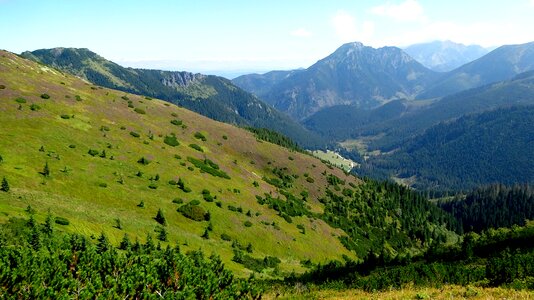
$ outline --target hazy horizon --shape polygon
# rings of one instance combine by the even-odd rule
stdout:
[[[0,28],[3,28],[1,48],[17,53],[45,48],[62,47],[88,48],[106,58],[124,66],[187,71],[221,75],[229,77],[251,72],[262,73],[272,70],[285,70],[308,67],[347,42],[359,41],[372,47],[395,46],[403,48],[409,45],[440,40],[449,40],[467,45],[474,44],[488,48],[508,44],[518,44],[534,41],[534,20],[530,17],[534,11],[534,0],[523,0],[510,3],[477,0],[466,2],[454,1],[440,2],[419,0],[367,1],[285,1],[253,2],[241,0],[223,2],[211,1],[194,2],[178,1],[143,2],[139,1],[74,1],[0,0]]]

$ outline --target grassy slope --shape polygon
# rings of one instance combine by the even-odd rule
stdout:
[[[260,179],[264,176],[273,177],[270,170],[274,166],[287,167],[290,173],[299,175],[291,191],[297,196],[303,189],[310,192],[309,203],[316,212],[323,208],[316,199],[322,195],[327,184],[322,172],[332,173],[345,180],[355,182],[355,178],[345,176],[341,170],[330,169],[315,158],[298,153],[294,153],[270,143],[257,141],[250,132],[212,120],[159,100],[148,100],[140,96],[128,95],[134,106],[145,110],[147,114],[137,114],[122,97],[126,93],[96,87],[76,78],[20,58],[3,50],[0,54],[0,84],[7,86],[0,90],[0,154],[3,158],[0,168],[0,177],[5,176],[11,185],[10,193],[0,193],[0,222],[14,216],[27,216],[24,210],[29,204],[37,210],[36,220],[42,221],[49,209],[53,215],[67,217],[72,222],[64,230],[97,235],[103,230],[115,244],[126,233],[143,241],[148,233],[154,235],[157,224],[153,219],[159,207],[164,210],[171,244],[178,243],[184,250],[201,248],[207,252],[217,252],[232,270],[246,273],[242,266],[231,262],[232,252],[231,243],[222,241],[219,235],[226,233],[243,244],[252,243],[255,257],[278,256],[283,260],[282,271],[302,270],[299,260],[309,258],[316,262],[324,261],[350,254],[335,237],[344,233],[333,229],[320,220],[312,220],[302,217],[289,224],[271,210],[257,203],[254,195],[276,194],[276,189]],[[170,201],[177,197],[187,200],[199,199],[203,207],[210,211],[214,228],[208,241],[200,237],[208,223],[188,220],[175,210],[179,206]],[[231,180],[214,177],[197,169],[188,170],[187,156],[212,159],[231,176]],[[201,189],[207,189],[223,203],[223,209],[202,200]],[[182,178],[193,191],[187,194],[166,182]],[[230,212],[226,205],[242,206],[244,211],[261,212],[260,216],[247,217],[244,213]],[[175,133],[181,144],[175,148],[163,143],[163,136]],[[89,149],[106,150],[107,158],[93,157],[88,154]],[[150,189],[148,177],[160,175],[157,189]],[[40,174],[46,162],[50,165],[51,177],[46,179]],[[208,141],[203,142],[193,138],[196,131],[204,133]],[[184,128],[170,124],[171,119],[180,119],[188,126]],[[190,142],[203,146],[205,152],[201,153],[189,147]],[[136,162],[142,156],[151,159],[151,164],[144,166]],[[123,230],[114,229],[115,218],[121,219]],[[280,226],[280,231],[260,221],[275,222]],[[307,234],[300,234],[296,224],[304,224]],[[29,107],[33,102],[42,108],[32,112]],[[314,183],[306,182],[304,172],[315,179]],[[20,105],[14,100],[21,96],[28,101]],[[52,97],[47,100],[39,98],[43,92]],[[130,135],[131,130],[142,135],[138,139]],[[247,219],[253,223],[252,227],[242,226]],[[60,118],[62,114],[75,115],[70,119]],[[141,179],[135,175],[138,171],[145,173]],[[145,209],[135,205],[144,200]],[[101,131],[102,126],[108,126],[110,131]],[[154,140],[148,139],[149,132],[153,132]],[[259,181],[259,187],[254,187],[252,181]],[[107,188],[99,187],[100,183],[107,183]],[[76,101],[75,95],[79,95],[83,101]],[[121,177],[125,184],[117,183]],[[46,151],[38,151],[42,145]]]

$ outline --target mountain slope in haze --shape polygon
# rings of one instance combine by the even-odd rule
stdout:
[[[465,91],[439,99],[439,100],[417,108],[397,118],[393,118],[382,122],[360,127],[358,133],[365,135],[375,135],[382,134],[381,138],[376,140],[372,143],[371,148],[378,149],[385,151],[390,151],[401,146],[405,139],[417,134],[421,134],[424,130],[438,123],[463,116],[463,115],[482,112],[487,110],[516,105],[534,105],[534,71],[530,71],[518,75],[510,80],[500,82]]]
[[[362,175],[372,172],[376,174],[382,172],[384,176],[397,178],[418,188],[439,190],[462,189],[469,189],[476,186],[498,182],[508,184],[534,182],[534,123],[534,106],[517,106],[519,107],[497,109],[479,114],[464,116],[456,120],[439,124],[428,129],[422,134],[404,141],[401,148],[393,152],[372,157],[366,161],[361,171]]]
[[[516,75],[527,71],[534,70],[534,42],[524,44],[501,46],[480,58],[472,62],[462,66],[446,74],[417,97],[419,98],[431,98],[443,96],[495,82],[510,79]]]
[[[0,193],[0,222],[27,217],[29,210],[40,225],[49,213],[61,221],[60,231],[96,236],[103,232],[115,246],[126,235],[142,242],[159,239],[163,247],[178,245],[183,252],[200,249],[207,254],[217,253],[235,274],[248,275],[253,271],[265,276],[304,271],[310,264],[348,257],[361,258],[372,252],[387,251],[400,257],[423,251],[431,245],[433,240],[445,240],[453,235],[454,220],[423,197],[407,189],[387,183],[360,180],[305,154],[292,151],[264,141],[246,130],[218,122],[163,101],[95,86],[77,78],[6,52],[0,52],[0,63],[0,178],[6,178],[10,188]]]
[[[271,71],[264,74],[250,74],[242,75],[236,78],[232,79],[233,83],[243,89],[261,98],[267,93],[269,92],[272,87],[280,82],[293,75],[303,71],[303,69],[296,69],[298,70],[280,71]]]
[[[400,49],[395,47],[385,47],[377,49],[365,46],[360,43],[349,43],[338,48],[335,52],[303,71],[293,75],[273,86],[271,90],[262,97],[276,108],[287,113],[296,119],[301,120],[324,108],[336,105],[352,105],[362,108],[371,108],[391,100],[413,97],[423,89],[438,75],[414,60]]]
[[[486,49],[477,45],[471,45],[467,46],[462,44],[456,43],[449,41],[434,41],[428,43],[414,44],[403,49],[406,53],[426,67],[437,72],[446,72],[450,71],[479,58],[488,53]]]
[[[235,86],[228,80],[221,77],[181,72],[125,68],[106,59],[87,49],[63,48],[54,48],[21,53],[21,57],[25,57],[86,79],[95,84],[106,87],[162,99],[185,107],[213,119],[224,122],[244,126],[263,127],[284,133],[305,147],[313,147],[322,145],[322,140],[285,115],[273,109],[252,95]]]

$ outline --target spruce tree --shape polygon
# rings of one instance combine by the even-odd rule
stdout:
[[[39,232],[36,226],[35,225],[32,229],[30,237],[30,245],[32,246],[33,250],[38,251],[40,248],[41,247],[40,236]]]
[[[120,242],[119,249],[124,250],[129,250],[131,246],[131,243],[127,234],[124,234],[122,241]]]
[[[154,219],[160,224],[164,226],[166,226],[166,220],[161,209],[162,208],[160,208],[157,213],[157,214]]]
[[[206,229],[202,235],[201,237],[205,239],[209,239],[210,238],[208,229]]]
[[[42,175],[46,177],[49,177],[50,175],[50,171],[49,167],[48,162],[46,162],[44,167],[43,170]]]
[[[42,228],[43,233],[47,235],[47,236],[51,236],[53,232],[52,221],[52,217],[50,213],[48,213],[47,217],[44,224],[43,225],[43,230]]]
[[[160,241],[166,241],[168,240],[168,236],[167,232],[164,227],[160,227],[158,228],[158,232],[157,239]]]
[[[97,251],[100,253],[107,251],[110,249],[110,244],[105,234],[102,232],[98,239],[97,247]]]
[[[151,235],[148,232],[146,242],[143,246],[145,250],[145,251],[149,253],[155,249],[155,246]]]
[[[9,183],[8,182],[6,178],[7,177],[3,177],[1,185],[1,190],[5,192],[8,192],[10,189]]]

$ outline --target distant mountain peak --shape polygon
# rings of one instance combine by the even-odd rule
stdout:
[[[435,71],[442,72],[450,71],[463,65],[479,58],[488,53],[488,50],[478,45],[466,45],[448,40],[442,41],[437,40],[432,42],[415,44],[405,48],[404,51],[416,60],[425,66]]]

